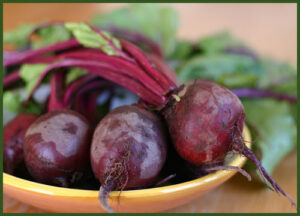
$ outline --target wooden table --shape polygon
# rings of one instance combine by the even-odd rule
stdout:
[[[172,4],[179,12],[181,25],[178,33],[178,37],[194,40],[202,36],[214,33],[221,30],[227,29],[253,47],[260,55],[273,57],[290,62],[295,66],[297,61],[296,14],[296,4]],[[261,185],[254,181],[249,183],[245,178],[237,174],[231,179],[213,191],[198,199],[183,206],[169,210],[168,212],[285,212],[296,212],[296,209],[291,207],[287,199],[261,187]],[[4,31],[11,29],[22,23],[31,22],[40,22],[50,20],[79,21],[87,21],[91,15],[97,11],[107,11],[123,5],[119,4],[6,4],[4,6]],[[273,173],[273,177],[294,200],[297,200],[297,154],[295,150],[283,160]],[[23,204],[4,195],[4,212],[43,212],[42,210]]]

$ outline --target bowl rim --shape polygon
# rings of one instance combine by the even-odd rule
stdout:
[[[3,172],[3,186],[6,186],[25,191],[40,194],[63,197],[98,197],[98,190],[88,190],[80,189],[66,188],[48,185],[27,180],[17,177],[11,175]],[[137,197],[143,197],[151,195],[153,196],[158,195],[162,193],[169,193],[181,191],[189,188],[190,189],[212,182],[215,180],[224,178],[229,177],[237,172],[236,170],[221,170],[214,173],[192,180],[181,183],[158,187],[154,188],[150,188],[134,190],[129,190],[123,191],[120,196],[119,191],[112,191],[110,194],[111,197],[122,196],[130,198]],[[230,166],[235,166],[242,167],[248,158],[241,155],[236,155],[235,159],[231,161]],[[244,139],[247,140],[246,145],[251,149],[251,137],[250,132],[247,126],[244,126],[243,135]]]

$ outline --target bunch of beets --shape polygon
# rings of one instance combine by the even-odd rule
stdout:
[[[39,182],[65,187],[69,187],[81,178],[87,168],[91,165],[94,175],[100,182],[99,200],[104,209],[109,212],[113,211],[107,202],[110,191],[151,187],[155,186],[158,181],[158,177],[168,158],[172,158],[166,145],[170,142],[181,159],[181,166],[198,176],[222,169],[235,169],[249,178],[251,177],[241,168],[224,165],[225,156],[233,151],[247,157],[256,167],[265,183],[273,190],[284,195],[295,205],[291,198],[286,194],[264,169],[257,158],[245,144],[242,134],[245,121],[244,107],[238,97],[229,90],[208,80],[196,80],[178,87],[175,75],[159,55],[145,53],[133,43],[118,38],[120,46],[116,46],[110,38],[100,30],[92,28],[95,32],[105,39],[117,55],[111,55],[98,48],[89,48],[84,46],[75,38],[35,50],[31,49],[14,53],[4,58],[4,68],[18,68],[3,78],[4,88],[8,88],[20,79],[19,68],[22,64],[48,63],[49,65],[40,76],[36,85],[25,102],[24,107],[45,77],[49,73],[51,92],[46,104],[46,112],[40,116],[32,114],[20,114],[4,127],[4,171],[12,174],[19,165],[24,162],[32,178]],[[112,89],[117,85],[123,86],[140,97],[138,104],[116,108],[109,113],[94,127],[91,122],[95,120],[95,113],[97,97],[103,90]],[[75,67],[87,70],[88,74],[84,75],[66,87],[65,82],[66,68]]]

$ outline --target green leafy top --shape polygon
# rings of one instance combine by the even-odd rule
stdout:
[[[46,69],[48,65],[46,64],[23,64],[20,70],[20,77],[25,81],[26,85],[25,87],[27,94],[31,92],[36,84],[42,72]]]
[[[226,48],[231,47],[245,47],[245,45],[240,41],[233,37],[230,33],[225,31],[226,32],[221,32],[217,34],[200,39],[198,44],[201,49],[207,54],[213,54],[223,52]]]
[[[4,34],[4,43],[12,44],[16,46],[16,48],[21,49],[29,45],[34,49],[36,49],[49,45],[62,41],[68,40],[71,36],[70,32],[62,25],[53,25],[41,28],[36,31],[36,35],[37,35],[39,39],[30,41],[29,36],[34,29],[34,28],[38,26],[39,25],[31,24],[25,24],[27,25],[22,25],[20,26],[16,29],[12,31],[6,32]]]
[[[261,63],[263,69],[263,73],[258,81],[257,86],[259,88],[267,88],[280,92],[285,93],[296,94],[297,90],[297,81],[296,83],[297,75],[297,70],[292,66],[291,65],[284,62],[277,61],[270,59],[263,59],[262,58]]]
[[[93,48],[99,48],[108,55],[114,55],[118,56],[119,55],[115,48],[114,49],[113,44],[116,48],[121,49],[121,46],[119,41],[108,33],[106,32],[102,32],[102,35],[94,31],[90,26],[85,23],[65,23],[65,27],[70,31],[72,32],[72,33],[78,41],[80,43],[84,46],[86,47]],[[112,43],[109,42],[111,41]]]
[[[200,40],[199,44],[200,48],[200,51],[194,53],[190,58],[182,57],[185,58],[181,65],[176,68],[179,77],[179,81],[183,83],[191,79],[204,78],[210,79],[229,88],[250,87],[254,87],[262,89],[272,89],[280,92],[291,93],[296,93],[296,79],[297,73],[296,69],[287,63],[263,58],[254,59],[253,56],[247,55],[243,55],[236,53],[227,53],[225,48],[232,47],[242,47],[249,51],[251,49],[247,47],[240,40],[236,39],[227,32],[223,32]]]
[[[259,78],[261,71],[260,66],[252,59],[248,57],[244,56],[224,54],[219,54],[217,55],[198,55],[190,59],[183,64],[181,66],[178,70],[178,76],[180,83],[199,78],[203,78],[212,80],[216,82],[229,88],[248,87],[254,87],[256,83]]]
[[[14,93],[11,91],[7,91],[3,93],[3,108],[10,111],[14,113],[18,113],[20,112],[20,108],[22,103],[22,98],[20,94]]]
[[[284,102],[279,102],[271,99],[255,100],[247,100],[243,100],[243,105],[244,105],[248,123],[256,130],[252,130],[252,134],[255,146],[261,151],[261,162],[264,168],[271,174],[276,166],[282,159],[285,156],[293,150],[296,145],[296,138],[297,134],[296,125],[295,119],[291,115],[290,105]]]
[[[32,99],[25,105],[24,103],[24,99],[26,98],[24,93],[24,89],[16,89],[18,90],[9,91],[5,91],[3,94],[3,111],[5,114],[3,115],[3,119],[4,125],[16,115],[21,112],[26,113],[30,113],[37,114],[37,115],[41,114],[43,109],[43,105],[37,102]]]
[[[42,28],[37,31],[37,34],[40,38],[40,40],[34,41],[32,44],[33,49],[38,49],[45,46],[57,43],[58,42],[65,41],[71,38],[71,35],[69,31],[62,25],[53,25],[51,26]]]
[[[18,48],[22,48],[26,46],[29,42],[28,37],[30,33],[31,33],[35,26],[34,24],[25,24],[27,25],[22,25],[15,29],[4,33],[3,42],[6,43],[15,45]]]
[[[66,85],[68,85],[79,78],[88,73],[86,70],[80,68],[74,67],[72,67],[72,69],[71,67],[66,75],[65,79]]]
[[[102,27],[111,26],[117,27],[129,30],[140,33],[150,38],[155,41],[160,45],[166,56],[170,55],[174,50],[176,42],[176,32],[178,25],[178,15],[174,9],[170,7],[160,7],[154,4],[144,4],[135,4],[115,10],[107,14],[100,13],[95,16],[94,17],[91,22],[94,25]]]

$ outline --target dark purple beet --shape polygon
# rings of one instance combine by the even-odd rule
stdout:
[[[3,129],[3,160],[4,172],[11,174],[14,174],[15,169],[24,162],[23,149],[24,137],[28,128],[38,117],[37,115],[33,114],[20,114],[13,119],[9,122],[7,123]]]
[[[75,182],[83,173],[89,162],[89,150],[91,131],[88,121],[81,115],[76,112],[69,110],[60,110],[46,113],[39,118],[30,126],[25,135],[24,152],[25,162],[28,169],[33,178],[39,182],[66,187]]]
[[[102,120],[97,127],[94,133],[90,154],[92,167],[94,173],[101,183],[99,198],[104,209],[109,212],[113,211],[108,205],[107,200],[109,192],[113,190],[120,190],[145,187],[149,186],[153,184],[162,168],[166,158],[166,138],[165,129],[160,119],[154,114],[144,109],[134,106],[124,106],[113,110],[106,116]]]
[[[183,90],[178,93],[181,101],[175,101],[168,107],[164,110],[164,115],[167,122],[172,140],[175,147],[180,156],[187,161],[195,165],[203,165],[207,163],[223,161],[228,152],[232,149],[232,143],[236,137],[241,137],[244,125],[245,115],[243,106],[239,99],[231,92],[227,89],[210,81],[202,80],[196,80],[188,84]]]
[[[266,171],[252,151],[246,146],[242,135],[245,119],[245,114],[243,106],[238,97],[229,90],[213,82],[205,80],[195,80],[189,84],[175,95],[176,100],[171,100],[169,104],[163,109],[163,114],[166,120],[173,143],[178,153],[183,159],[192,164],[196,168],[208,173],[212,171],[228,169],[233,169],[237,170],[250,179],[249,175],[239,168],[235,167],[220,165],[230,151],[234,151],[248,158],[256,167],[260,173],[266,185],[270,184],[275,191],[282,194],[288,198],[293,206],[295,204],[289,195],[286,194],[282,189]]]

